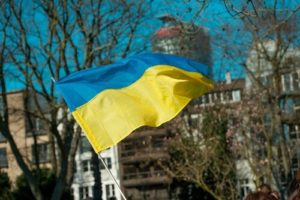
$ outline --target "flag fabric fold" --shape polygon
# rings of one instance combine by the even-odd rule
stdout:
[[[172,55],[161,54],[145,53],[128,58],[114,64],[81,71],[71,74],[56,82],[56,86],[61,92],[74,117],[81,127],[86,135],[93,148],[97,153],[110,147],[118,143],[136,129],[142,126],[148,126],[157,127],[175,117],[192,99],[200,96],[213,87],[213,83],[207,77],[209,68],[204,65],[188,59]]]

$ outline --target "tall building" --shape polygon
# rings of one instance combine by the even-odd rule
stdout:
[[[41,167],[50,167],[50,154],[48,134],[47,130],[44,125],[43,121],[37,118],[31,117],[32,126],[29,125],[28,117],[25,112],[25,106],[29,106],[33,111],[34,109],[33,105],[31,101],[25,101],[25,91],[19,91],[15,92],[11,92],[7,94],[7,98],[9,113],[9,127],[17,147],[20,151],[23,158],[28,165],[28,166],[33,167],[35,166],[37,161],[39,162]],[[17,177],[22,174],[22,172],[18,165],[16,160],[8,143],[2,134],[0,129],[0,170],[6,172],[13,184]],[[0,112],[4,111],[2,105],[2,99],[0,97]],[[34,135],[36,136],[36,152],[35,148]]]
[[[211,53],[210,42],[210,38],[206,30],[202,27],[196,26],[192,24],[188,24],[181,21],[172,16],[168,15],[165,15],[158,18],[163,22],[163,26],[154,34],[152,41],[152,48],[154,52],[157,52],[182,56],[198,61],[211,67],[212,66]],[[212,74],[212,69],[210,68],[210,77]]]
[[[252,73],[248,73],[246,77],[246,84],[247,92],[251,95],[251,91],[259,85],[262,92],[260,104],[265,104],[265,124],[270,127],[269,132],[272,136],[274,160],[277,160],[276,165],[272,168],[274,176],[277,180],[274,180],[274,185],[278,186],[283,196],[285,196],[289,185],[297,170],[300,169],[300,150],[299,146],[300,138],[300,49],[289,47],[283,51],[274,40],[270,40],[259,43],[255,43],[247,61],[248,70]],[[274,119],[277,119],[276,125],[280,128],[275,131],[271,132],[272,123],[274,123]],[[278,106],[277,112],[275,112],[274,107],[270,107],[270,102],[275,101]],[[287,147],[289,156],[285,156]],[[271,115],[276,116],[276,118],[272,118]],[[284,158],[280,160],[277,158]],[[267,94],[266,96],[263,92]]]
[[[164,200],[171,199],[170,189],[171,178],[169,178],[162,168],[157,164],[157,160],[168,161],[167,143],[166,145],[165,139],[171,136],[168,124],[172,123],[172,121],[158,128],[149,128],[145,127],[139,129],[130,135],[118,145],[119,149],[120,171],[121,184],[126,196],[129,199],[140,200],[144,199],[151,200]],[[184,23],[171,16],[167,15],[159,18],[165,24],[154,34],[152,43],[153,51],[162,53],[173,54],[190,58],[211,66],[210,47],[210,43],[208,34],[202,27],[198,27],[193,25]]]

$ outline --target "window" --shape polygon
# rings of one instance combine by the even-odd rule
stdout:
[[[30,116],[30,119],[27,119],[27,121],[26,125],[27,129],[26,134],[29,136],[34,135],[32,134],[38,135],[47,133],[46,132],[46,126],[47,126],[45,121],[42,119],[36,117]]]
[[[151,140],[152,146],[154,149],[158,149],[158,150],[162,147],[164,146],[164,140],[165,136],[156,136],[151,138],[152,142]]]
[[[112,168],[112,162],[110,157],[105,157],[107,158],[103,158],[103,159],[106,164],[109,170],[110,169]],[[99,161],[99,163],[100,167],[99,165],[100,170],[106,169],[105,168],[105,167],[102,162],[103,161]]]
[[[282,111],[286,113],[293,113],[294,111],[295,104],[294,102],[295,100],[291,98],[286,98],[288,99],[281,100],[281,105],[282,103],[281,108],[282,106]]]
[[[199,128],[200,124],[200,115],[198,114],[192,114],[189,119],[190,120],[189,123],[190,127],[195,129],[198,128]]]
[[[85,186],[87,187],[80,187],[79,190],[79,195],[81,200],[87,199],[90,198],[89,193],[89,187]]]
[[[300,156],[300,150],[299,147],[295,155],[292,159],[291,164],[291,170],[293,174],[294,178],[295,177],[297,172],[300,167],[300,158],[299,160]]]
[[[232,90],[233,101],[235,101],[236,102],[241,100],[240,90],[234,90],[233,92]]]
[[[0,100],[0,115],[3,116],[4,114],[4,105],[3,100],[1,95]]]
[[[176,44],[175,43],[177,42],[171,39],[165,39],[163,40],[162,40],[158,43],[156,44],[158,51],[164,52],[167,53],[173,54],[177,52],[178,52],[178,48]]]
[[[226,91],[225,94],[225,99],[224,100],[229,102],[230,101],[234,100],[233,99],[233,95],[232,91]]]
[[[299,76],[297,72],[295,72],[292,74],[293,84],[293,90],[299,91],[300,89],[300,81]]]
[[[273,79],[272,75],[268,74],[270,75],[263,75],[260,77],[260,81],[262,85],[271,87],[273,84]]]
[[[128,150],[132,150],[134,146],[133,143],[133,141],[131,140],[127,140],[121,143],[122,147],[123,152],[124,151]]]
[[[280,77],[282,77],[283,89],[283,91],[288,92],[292,91],[291,90],[291,85],[290,74],[284,74]]]
[[[91,169],[91,164],[90,160],[83,160],[82,163],[82,168],[83,172],[86,172],[91,171],[92,167]]]
[[[38,161],[41,163],[45,162],[49,162],[50,160],[49,143],[41,143],[39,144],[35,144],[37,145],[36,148],[36,153],[35,153],[35,149],[33,144],[32,147],[32,160],[35,164],[37,161],[36,156],[39,156],[38,157]],[[37,155],[36,154],[37,153]]]
[[[73,167],[73,173],[75,174],[77,171],[77,164],[74,160]]]
[[[220,92],[216,92],[215,95],[216,101],[220,102],[221,100],[221,93]]]
[[[5,142],[6,140],[2,133],[0,131],[0,142]]]
[[[291,161],[292,165],[291,166],[294,171],[298,171],[296,170],[299,169],[300,165],[299,164],[300,160],[298,159],[296,158],[298,157],[295,157],[292,159],[292,163]]]
[[[0,167],[8,167],[7,155],[6,150],[5,148],[0,148]]]
[[[0,96],[0,115],[3,116],[4,114],[4,110],[2,98]],[[0,130],[0,142],[2,142],[6,141],[6,140]]]
[[[42,130],[41,121],[39,118],[36,118],[35,121],[35,129],[38,133],[39,132]]]
[[[210,96],[211,102],[214,103],[216,101],[215,94],[216,93],[211,93]]]
[[[300,98],[295,98],[293,99],[294,103],[294,112],[299,113],[300,113]]]
[[[297,125],[292,124],[290,125],[289,126],[290,139],[295,139],[300,138],[300,133],[299,126]]]
[[[115,189],[114,184],[107,184],[109,185],[105,185],[106,199],[109,200],[113,197],[115,197]]]
[[[203,96],[203,100],[204,104],[209,104],[209,95],[207,94]]]
[[[272,118],[272,117],[271,113],[264,113],[264,122],[265,126],[271,126]]]
[[[133,164],[129,164],[131,165],[124,165],[124,174],[123,176],[124,180],[127,180],[136,178],[138,174],[137,169],[137,167]]]
[[[91,150],[91,146],[89,142],[85,136],[82,136],[80,140],[80,153],[90,152]]]
[[[238,179],[239,189],[239,199],[241,199],[241,200],[245,198],[246,195],[250,192],[249,181],[248,179],[240,179],[239,181]]]

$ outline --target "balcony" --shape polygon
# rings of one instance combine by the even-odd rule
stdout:
[[[299,123],[300,115],[300,110],[296,110],[296,111],[288,113],[284,112],[283,112],[281,116],[282,116],[281,120],[283,123],[292,124]]]
[[[124,163],[128,163],[140,161],[156,159],[167,159],[168,157],[167,147],[159,147],[153,148],[155,147],[148,147],[150,148],[135,149],[123,150],[121,153],[121,161]]]
[[[162,169],[158,171],[154,171],[129,173],[124,173],[123,180],[123,185],[126,187],[134,187],[145,186],[161,184],[168,184],[172,181],[171,180]]]

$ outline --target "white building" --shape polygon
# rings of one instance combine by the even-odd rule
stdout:
[[[300,168],[300,147],[296,148],[295,144],[299,144],[300,140],[300,123],[299,119],[300,113],[300,99],[299,95],[300,89],[300,50],[295,48],[281,49],[277,47],[275,41],[270,40],[265,42],[259,43],[251,50],[247,62],[247,67],[249,71],[246,77],[246,92],[250,93],[253,88],[257,85],[261,85],[260,88],[266,87],[270,94],[279,96],[280,100],[280,108],[281,126],[287,142],[292,146],[295,146],[295,148],[289,148],[294,151],[288,152],[293,156],[291,160],[290,173],[289,177],[285,177],[281,176],[280,179],[281,190],[285,190],[288,185],[288,180],[292,178],[297,170]],[[253,180],[253,175],[249,172],[244,179]],[[272,66],[271,61],[278,61],[277,65]],[[254,186],[251,181],[247,183],[247,187]],[[246,161],[243,168],[248,169]],[[279,85],[280,89],[277,89],[275,83]],[[280,174],[280,165],[277,174]],[[272,187],[276,187],[275,181]],[[283,195],[287,195],[282,191],[280,191]],[[274,78],[279,75],[278,79]]]
[[[92,164],[92,150],[90,145],[88,141],[85,136],[82,136],[79,145],[76,155],[75,160],[75,171],[74,178],[72,186],[74,198],[74,200],[79,200],[92,199],[93,195],[94,180]],[[99,159],[99,166],[101,170],[102,196],[102,200],[121,200],[121,196],[118,190],[117,186],[114,181],[110,175],[106,170]],[[120,186],[118,158],[117,146],[104,150],[101,154],[108,167]]]

